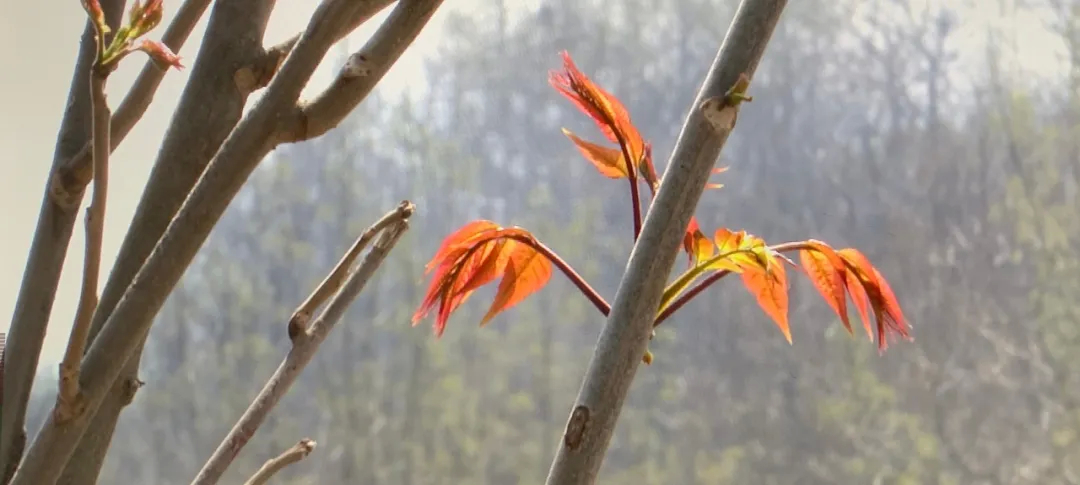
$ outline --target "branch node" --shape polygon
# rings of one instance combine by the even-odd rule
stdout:
[[[373,69],[372,63],[368,59],[362,52],[357,52],[349,56],[341,71],[341,77],[345,79],[352,79],[369,76]]]
[[[134,399],[137,392],[145,383],[136,377],[131,377],[133,378],[126,379],[123,386],[121,399],[125,406],[131,403]]]
[[[571,450],[577,449],[581,444],[584,438],[584,434],[589,424],[590,412],[589,408],[583,405],[579,405],[574,408],[569,418],[564,435],[564,443],[567,448]]]
[[[737,118],[738,108],[728,103],[724,98],[718,97],[711,97],[702,102],[698,109],[702,115],[717,135],[726,135],[733,129]]]
[[[241,93],[247,95],[268,85],[292,50],[299,38],[298,34],[282,43],[265,50],[249,64],[241,67],[234,74],[234,82]]]

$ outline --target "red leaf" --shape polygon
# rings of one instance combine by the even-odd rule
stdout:
[[[570,131],[564,128],[562,131],[577,147],[584,157],[588,160],[599,170],[601,174],[607,177],[616,179],[629,177],[625,161],[621,150],[617,148],[612,148],[603,146],[586,141],[578,137]]]
[[[910,340],[909,332],[899,305],[891,288],[880,273],[859,250],[851,248],[845,248],[837,252],[844,260],[847,267],[847,282],[848,288],[851,292],[854,300],[856,296],[855,287],[861,287],[862,293],[862,301],[868,301],[873,309],[877,327],[877,334],[879,351],[883,351],[888,347],[887,335],[890,331]],[[864,313],[864,319],[868,332],[871,332],[869,320]],[[865,302],[860,311],[865,312]]]
[[[772,317],[790,345],[792,339],[788,319],[788,300],[786,270],[782,264],[774,264],[769,271],[755,266],[746,266],[741,274],[743,282],[748,291],[755,296],[759,304],[768,316]]]
[[[168,47],[162,43],[143,39],[135,49],[145,52],[157,66],[163,69],[167,69],[171,67],[181,70],[184,66],[180,63],[181,59],[175,54]]]
[[[98,0],[82,0],[82,4],[91,20],[102,34],[110,32],[101,6]]]
[[[688,256],[690,265],[692,266],[715,255],[715,246],[702,232],[696,218],[692,216],[683,239],[683,247]]]
[[[436,335],[442,334],[450,316],[476,289],[499,278],[503,278],[496,301],[483,323],[500,311],[518,303],[521,299],[542,287],[550,277],[550,262],[545,259],[540,263],[533,261],[529,255],[544,255],[538,250],[539,244],[528,231],[518,228],[503,228],[489,221],[470,222],[446,238],[427,267],[427,272],[434,271],[431,283],[423,300],[413,317],[414,325],[426,316],[438,305],[438,310],[434,327]]]
[[[812,240],[811,244],[815,249],[800,251],[800,260],[809,278],[815,287],[840,318],[849,333],[853,333],[846,306],[845,276],[846,268],[843,260],[829,245]]]
[[[567,52],[563,51],[563,72],[553,71],[549,77],[550,84],[557,90],[573,102],[580,110],[593,119],[603,134],[612,142],[625,144],[630,156],[636,164],[644,160],[644,141],[635,126],[631,123],[629,113],[619,100],[597,85],[578,69]]]
[[[149,0],[144,4],[138,0],[134,0],[129,12],[129,23],[131,30],[130,37],[127,39],[133,40],[144,34],[154,28],[162,20],[163,10],[162,0]]]
[[[515,305],[543,287],[549,281],[551,274],[551,263],[541,254],[532,247],[512,241],[507,242],[515,246],[509,253],[509,262],[505,269],[505,273],[491,307],[481,322],[481,326],[485,325],[498,313]]]

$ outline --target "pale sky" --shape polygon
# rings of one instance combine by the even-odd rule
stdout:
[[[38,213],[85,14],[77,0],[33,2],[9,2],[0,20],[0,92],[6,93],[0,119],[0,206],[4,207],[2,219],[5,235],[0,241],[0,332],[8,329]],[[111,165],[109,199],[100,285],[104,284],[147,179],[156,152],[189,71],[169,72],[147,113],[114,154]],[[1044,29],[1044,21],[1033,15],[1017,16],[1000,2],[978,1],[980,8],[960,10],[959,29],[952,39],[952,46],[960,51],[961,66],[975,69],[983,54],[986,26],[995,26],[1014,39],[1007,54],[1015,68],[1058,79],[1064,74],[1063,43]],[[71,242],[40,364],[54,370],[66,342],[77,300],[84,240],[81,214]],[[443,22],[451,9],[467,9],[483,0],[448,0],[419,38],[384,79],[381,86],[399,88],[422,84],[421,59],[438,45]],[[313,0],[280,0],[269,25],[267,43],[276,43],[303,29],[317,1]],[[143,64],[133,57],[110,78],[109,99],[115,107]],[[209,11],[180,53],[189,67],[193,62]],[[359,47],[384,16],[385,12],[348,39],[351,46]],[[328,61],[320,70],[308,90],[309,94],[327,84],[334,73]],[[966,3],[947,0],[911,0],[919,8]],[[179,0],[166,0],[164,24],[169,23]]]

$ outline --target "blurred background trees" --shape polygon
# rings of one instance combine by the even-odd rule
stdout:
[[[859,246],[887,275],[915,327],[915,343],[894,345],[881,359],[860,333],[851,339],[803,280],[794,285],[791,308],[795,345],[790,347],[737,283],[721,284],[663,327],[652,347],[658,361],[640,371],[600,479],[608,484],[1069,484],[1080,480],[1080,1],[1048,0],[1008,8],[1046,15],[1046,27],[1064,40],[1069,75],[1051,79],[1032,76],[1008,62],[1010,39],[994,26],[973,28],[962,2],[807,0],[789,5],[751,89],[756,101],[747,106],[720,163],[732,169],[716,179],[727,187],[707,193],[697,213],[704,227],[744,228],[773,242],[810,237]],[[454,15],[428,64],[426,85],[399,97],[373,96],[341,127],[317,141],[278,150],[256,173],[157,318],[142,364],[146,389],[124,413],[101,482],[180,484],[196,470],[289,348],[282,322],[366,223],[404,197],[418,203],[412,229],[304,375],[238,460],[227,480],[237,481],[303,435],[319,441],[318,451],[277,478],[282,484],[541,484],[602,319],[562,278],[480,331],[475,327],[486,305],[467,303],[441,340],[408,322],[425,285],[422,268],[446,233],[474,217],[529,228],[610,297],[631,246],[625,187],[597,175],[557,129],[593,130],[546,82],[564,48],[582,68],[625,103],[662,164],[672,147],[683,116],[737,3],[719,0],[551,0],[534,9],[503,0]],[[41,384],[32,428],[50,401],[52,384]],[[986,46],[978,56],[956,50],[957,42]]]

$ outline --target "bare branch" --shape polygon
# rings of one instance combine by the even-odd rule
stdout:
[[[115,150],[149,107],[157,90],[167,71],[156,64],[152,59],[148,59],[129,91],[117,108],[112,118],[110,151]],[[75,156],[68,159],[54,172],[50,187],[50,193],[56,203],[64,207],[74,209],[81,201],[85,187],[89,184],[93,176],[91,144],[87,143]],[[186,0],[162,36],[162,42],[174,52],[178,52],[209,5],[211,0]]]
[[[274,4],[273,0],[241,0],[215,4],[199,49],[146,185],[109,277],[102,291],[90,332],[91,345],[120,299],[212,157],[241,118],[248,96],[234,85],[234,73],[256,62],[263,57],[262,40]],[[141,384],[137,374],[142,349],[140,345],[129,359],[80,441],[58,482],[62,485],[91,485],[95,483],[122,409],[132,401]]]
[[[415,209],[412,203],[404,201],[401,205],[365,232],[360,238],[376,233],[382,234],[358,267],[350,273],[343,286],[335,294],[326,308],[313,323],[309,331],[297,335],[292,341],[292,348],[278,368],[193,481],[192,485],[215,485],[233,460],[254,434],[276,404],[285,394],[317,351],[319,346],[353,301],[407,228],[409,218]]]
[[[712,124],[705,116],[713,98],[729,99],[729,90],[737,85],[742,74],[752,77],[787,0],[743,0],[721,47],[685,121],[663,178],[634,249],[567,424],[564,436],[547,478],[547,485],[590,485],[594,483],[609,445],[620,411],[639,364],[645,352],[665,283],[676,258],[678,246],[729,133],[728,124],[735,121],[733,109],[712,110]]]
[[[236,84],[243,91],[250,92],[266,86],[300,38],[301,32],[286,40],[267,49],[264,56],[256,62],[249,68],[239,70],[236,75]],[[381,0],[381,5],[377,4],[368,9],[357,12],[346,24],[337,31],[337,40],[343,38],[368,20],[376,13],[391,4],[394,0]]]
[[[356,1],[342,0],[324,0],[317,9],[305,31],[258,103],[233,130],[215,155],[154,249],[136,275],[91,345],[83,361],[80,384],[86,399],[85,414],[63,423],[57,422],[50,416],[27,452],[27,456],[12,482],[17,485],[52,485],[59,473],[58,463],[66,463],[86,428],[89,417],[94,415],[131,357],[143,342],[154,317],[234,197],[257,165],[279,143],[278,130],[282,116],[295,110],[300,93],[331,46],[338,38],[337,33],[361,13],[377,11],[383,0]],[[399,8],[442,2],[433,0],[416,0],[399,4]],[[218,4],[223,8],[230,8],[229,4]]]
[[[310,454],[316,448],[316,442],[308,438],[304,438],[292,447],[273,459],[267,461],[244,485],[263,485],[276,473],[287,466],[298,462]]]
[[[289,119],[278,134],[281,142],[295,142],[318,137],[335,127],[366,97],[406,49],[412,43],[438,7],[442,4],[442,0],[401,0],[381,26],[360,50],[350,55],[332,84],[312,101],[298,107],[294,116]]]
[[[333,269],[304,302],[294,312],[288,323],[288,334],[291,341],[299,335],[307,331],[309,322],[316,309],[340,289],[356,259],[373,238],[385,228],[400,219],[398,212],[392,212],[387,214],[361,234]]]
[[[0,470],[6,478],[15,472],[25,440],[24,422],[27,406],[60,276],[76,217],[76,210],[62,208],[54,203],[46,190],[42,198],[38,220],[11,322],[5,356],[5,384],[3,401],[5,405],[0,416]],[[91,116],[88,77],[95,58],[96,48],[93,25],[87,21],[81,40],[65,110],[60,126],[51,171],[80,150],[88,142]],[[109,26],[115,27],[119,25],[125,1],[121,0],[99,0]]]
[[[54,411],[57,420],[62,422],[78,414],[79,402],[79,368],[88,338],[93,315],[98,303],[97,284],[99,279],[108,188],[108,169],[110,150],[110,134],[111,114],[107,103],[105,87],[109,71],[97,63],[90,73],[92,120],[93,174],[94,184],[92,200],[85,217],[86,234],[84,262],[81,289],[77,310],[65,354],[60,365],[59,380],[59,390]],[[99,50],[104,48],[104,40],[99,40]],[[99,39],[103,39],[105,33],[99,33]]]

